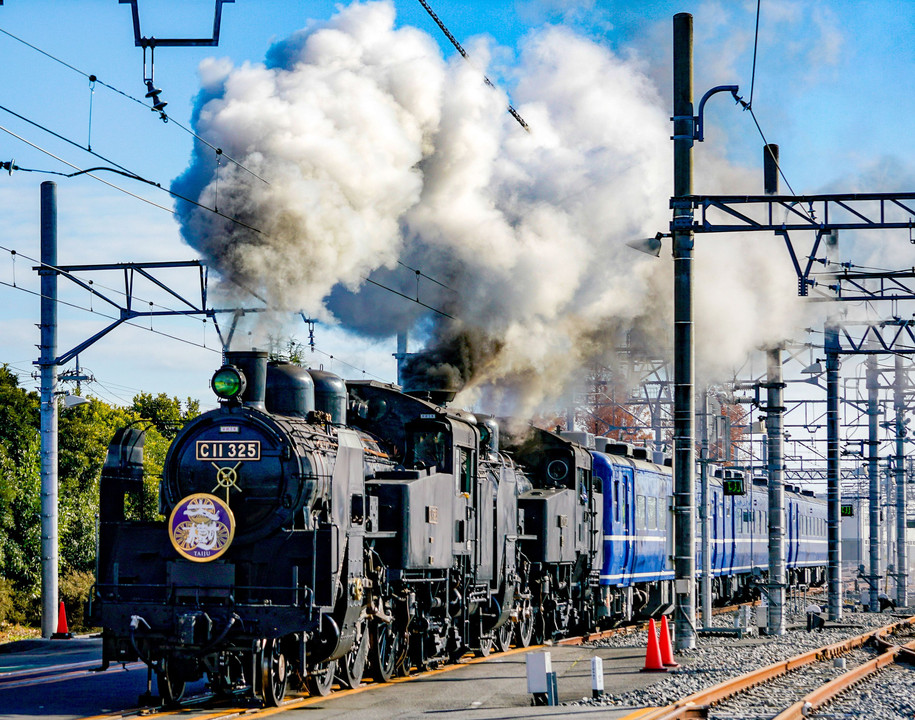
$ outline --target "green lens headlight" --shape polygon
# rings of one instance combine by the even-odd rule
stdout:
[[[244,392],[246,383],[244,377],[240,371],[233,366],[225,366],[215,373],[211,381],[211,385],[213,390],[218,397],[228,400],[236,397],[240,395]]]

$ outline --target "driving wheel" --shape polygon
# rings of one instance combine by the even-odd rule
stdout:
[[[280,639],[268,639],[263,650],[261,665],[261,688],[263,701],[266,706],[275,707],[281,703],[285,695],[288,678],[288,666],[281,647]]]

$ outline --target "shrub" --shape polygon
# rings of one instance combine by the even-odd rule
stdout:
[[[14,610],[13,595],[13,588],[11,582],[0,576],[0,623],[12,622]]]
[[[66,573],[59,579],[59,595],[66,607],[68,626],[71,631],[86,630],[85,613],[86,607],[95,578],[93,572],[72,570]]]

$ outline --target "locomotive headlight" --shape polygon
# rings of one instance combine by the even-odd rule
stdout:
[[[244,376],[239,369],[231,365],[226,365],[219,369],[213,376],[211,380],[211,386],[215,394],[222,399],[229,400],[241,395],[244,391],[246,387],[246,381]]]

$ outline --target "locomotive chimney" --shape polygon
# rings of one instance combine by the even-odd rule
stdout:
[[[259,410],[265,411],[265,396],[268,352],[253,350],[251,351],[229,351],[225,353],[226,363],[235,366],[245,375],[246,387],[242,397],[244,404]]]

